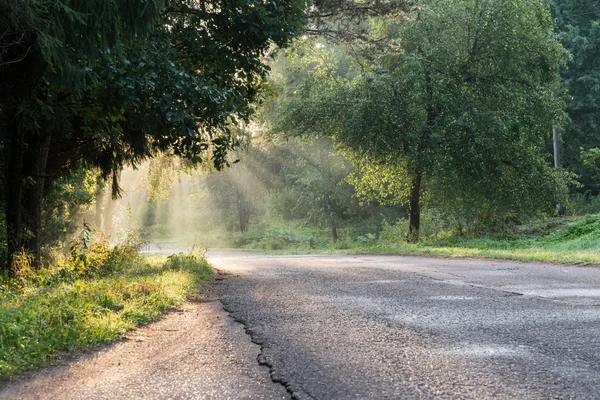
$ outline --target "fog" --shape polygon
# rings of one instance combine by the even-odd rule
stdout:
[[[121,196],[114,200],[111,195],[110,184],[106,185],[98,204],[94,206],[93,220],[96,231],[106,235],[112,244],[123,242],[128,236],[135,235],[142,240],[144,250],[150,252],[168,249],[185,250],[192,246],[209,247],[226,247],[229,232],[239,231],[239,213],[246,205],[249,219],[256,217],[257,212],[264,212],[248,205],[250,197],[257,198],[266,193],[263,183],[247,168],[241,163],[237,163],[221,172],[187,168],[176,158],[167,159],[164,155],[157,159],[146,162],[135,169],[129,168],[122,171],[119,182],[121,189]]]

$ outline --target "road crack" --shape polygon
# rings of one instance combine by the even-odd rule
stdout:
[[[251,342],[259,346],[259,353],[256,359],[258,364],[268,368],[271,381],[284,387],[289,394],[292,400],[316,400],[316,398],[309,394],[304,388],[276,369],[273,362],[269,358],[267,354],[267,348],[264,342],[255,331],[250,328],[248,322],[239,316],[230,304],[222,298],[220,298],[223,310],[225,311],[232,320],[242,325],[245,333],[249,336]]]

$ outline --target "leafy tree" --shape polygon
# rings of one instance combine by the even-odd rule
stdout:
[[[34,1],[5,0],[0,3],[1,44],[0,77],[1,142],[5,155],[4,183],[5,187],[7,231],[9,255],[21,247],[35,249],[38,263],[41,232],[41,206],[47,173],[47,164],[50,153],[52,139],[63,134],[67,117],[67,105],[74,101],[71,95],[80,97],[84,89],[93,83],[96,77],[91,68],[101,58],[104,50],[115,46],[123,37],[144,36],[151,31],[164,7],[161,1],[135,2],[129,3],[113,1],[99,3],[72,1]]]
[[[596,181],[600,181],[600,148],[592,148],[582,154],[583,163],[589,172],[590,177]]]
[[[0,5],[0,111],[0,143],[5,152],[4,184],[6,199],[8,250],[10,255],[21,248],[33,251],[39,263],[42,200],[46,185],[69,169],[98,167],[104,178],[113,177],[113,194],[118,192],[118,173],[126,165],[135,165],[156,152],[166,150],[200,163],[208,150],[218,168],[227,163],[226,152],[237,145],[227,126],[232,122],[248,119],[268,71],[262,60],[273,44],[284,45],[299,31],[303,23],[303,3],[296,0],[276,2],[221,0],[198,2],[191,0],[118,1],[92,2],[73,0],[1,0]]]
[[[565,128],[563,136],[564,144],[563,160],[567,168],[581,176],[584,190],[591,190],[597,193],[600,188],[595,172],[586,161],[586,155],[590,149],[597,148],[600,135],[600,4],[595,0],[553,0],[552,4],[555,21],[555,30],[559,39],[570,54],[570,60],[562,72],[565,86],[571,97],[566,109],[571,121]],[[592,152],[587,158],[595,156]]]
[[[322,37],[350,45],[359,44],[378,47],[382,45],[385,35],[379,35],[371,29],[370,18],[377,17],[395,18],[404,15],[411,7],[411,2],[406,0],[314,0],[306,12],[309,23],[305,31],[307,35]]]
[[[397,46],[397,52],[386,51],[379,55],[373,66],[351,82],[333,74],[319,72],[311,78],[290,105],[281,129],[300,135],[308,133],[329,135],[359,156],[374,160],[373,167],[390,164],[406,192],[400,199],[409,206],[410,239],[418,240],[422,199],[472,215],[508,215],[512,213],[552,210],[561,184],[546,158],[544,143],[553,124],[560,124],[562,101],[557,93],[563,49],[551,36],[552,26],[547,5],[544,1],[521,2],[491,2],[476,0],[454,0],[450,1],[428,1],[414,10],[401,25],[387,20],[378,25],[389,32],[390,44]]]
[[[338,239],[338,229],[342,223],[350,218],[351,203],[355,202],[352,189],[344,180],[350,172],[350,166],[343,156],[336,152],[330,139],[321,137],[308,142],[301,142],[292,140],[278,146],[283,158],[279,175],[280,183],[271,193],[271,204],[275,207],[273,211],[286,219],[303,219],[312,224],[329,229],[331,233],[332,242],[336,243]]]
[[[271,155],[262,148],[246,143],[243,150],[233,153],[239,162],[222,171],[205,171],[194,174],[192,179],[193,185],[192,191],[195,207],[199,212],[203,225],[208,226],[223,226],[230,231],[248,232],[251,223],[255,223],[264,213],[264,198],[270,185],[269,179],[264,176],[263,170]]]

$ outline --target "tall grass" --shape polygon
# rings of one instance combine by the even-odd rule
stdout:
[[[142,257],[131,246],[120,246],[108,248],[98,245],[85,252],[73,251],[70,257],[62,263],[40,271],[30,270],[26,264],[19,270],[16,279],[0,281],[0,381],[21,372],[47,363],[64,354],[110,342],[119,338],[128,330],[136,326],[153,320],[182,302],[212,277],[212,270],[202,253],[196,252],[184,255]]]

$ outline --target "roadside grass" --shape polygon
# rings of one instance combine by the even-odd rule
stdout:
[[[405,221],[385,226],[378,236],[374,234],[366,234],[353,238],[346,236],[341,238],[335,245],[331,244],[323,234],[316,231],[311,233],[308,229],[294,233],[293,229],[281,230],[271,230],[268,235],[256,238],[248,235],[238,239],[234,251],[248,251],[275,255],[290,254],[323,254],[340,253],[351,254],[356,253],[406,255],[427,255],[447,257],[463,257],[486,258],[570,264],[600,264],[600,215],[590,215],[583,217],[559,217],[536,220],[515,227],[510,231],[468,236],[461,236],[454,233],[425,229],[427,233],[419,244],[410,244],[406,242],[406,230]],[[313,241],[314,246],[308,245],[305,237],[321,238]]]
[[[480,238],[466,238],[454,236],[450,236],[444,239],[426,239],[417,245],[399,241],[383,243],[379,241],[372,246],[359,246],[353,247],[352,251],[374,254],[409,254],[432,255],[450,257],[474,257],[571,264],[600,264],[600,215],[591,215],[584,217],[556,218],[535,221],[515,227],[514,231]]]
[[[473,240],[457,244],[453,246],[438,246],[425,244],[413,245],[409,244],[387,245],[379,245],[368,247],[355,247],[350,252],[373,254],[418,255],[430,255],[454,258],[461,257],[503,259],[523,261],[533,261],[550,263],[579,264],[587,265],[592,264],[600,264],[600,252],[596,250],[565,250],[557,248],[545,248],[534,246],[515,248],[486,248],[487,243],[481,243]]]
[[[0,280],[0,382],[22,372],[48,363],[63,355],[117,340],[128,330],[156,319],[161,315],[182,303],[211,279],[213,271],[202,254],[195,253],[166,256],[141,256],[131,249],[108,250],[92,273],[84,269],[77,270],[72,259],[61,266],[34,273],[29,271],[15,281]],[[122,264],[109,265],[121,257]],[[74,258],[81,258],[81,254],[77,253]]]

